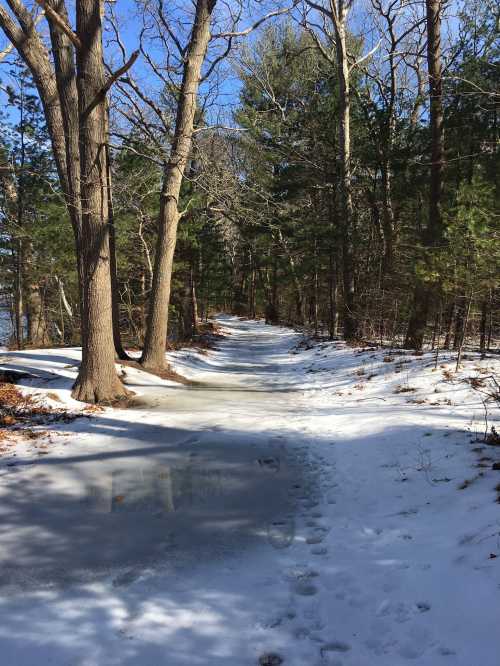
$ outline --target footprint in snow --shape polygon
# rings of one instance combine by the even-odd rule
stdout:
[[[412,605],[409,605],[402,602],[395,603],[388,600],[383,600],[379,606],[376,613],[378,617],[388,616],[390,615],[395,616],[395,620],[400,623],[404,623],[411,619],[411,616],[416,613],[425,613],[431,611],[431,604],[426,601],[419,601]]]
[[[284,662],[283,658],[279,654],[275,653],[269,653],[263,655],[259,657],[259,661],[258,662],[259,666],[278,666]]]
[[[292,568],[285,573],[285,578],[291,583],[293,592],[300,596],[313,596],[317,594],[318,588],[313,583],[313,579],[319,576],[318,572],[307,567],[300,566]]]
[[[112,583],[113,587],[120,587],[127,586],[139,579],[141,575],[141,571],[137,569],[131,569],[118,575],[113,579]]]
[[[298,564],[289,568],[284,572],[285,579],[290,580],[288,581],[305,580],[315,578],[319,576],[319,572],[315,570],[308,567],[307,564]]]
[[[334,641],[324,644],[320,649],[320,653],[322,658],[326,657],[332,653],[345,653],[351,650],[351,646],[347,643],[342,641]]]
[[[310,634],[310,630],[306,627],[296,627],[298,628],[294,629],[293,634],[294,638],[298,639],[299,640],[303,640],[309,636]]]
[[[276,457],[266,457],[264,458],[259,458],[257,461],[260,467],[267,472],[276,473],[280,470],[280,459]]]
[[[295,536],[295,523],[293,518],[284,518],[268,523],[267,528],[267,540],[272,547],[276,549],[283,549],[288,547],[293,543]]]
[[[256,623],[257,628],[268,629],[276,628],[282,624],[283,618],[279,616],[273,616],[264,619]]]
[[[293,586],[293,590],[297,595],[302,596],[314,596],[318,593],[318,588],[310,582],[301,580],[296,582]]]
[[[311,554],[314,555],[318,556],[325,555],[328,553],[328,549],[326,547],[320,546],[316,546],[312,548],[311,549]]]
[[[322,543],[329,529],[322,527],[315,527],[312,532],[306,539],[306,543],[309,545],[314,545]]]

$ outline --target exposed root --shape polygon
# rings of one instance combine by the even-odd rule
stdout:
[[[72,397],[79,401],[92,404],[113,405],[126,400],[130,397],[131,393],[122,383],[117,376],[105,383],[97,384],[90,379],[77,379],[72,391]]]

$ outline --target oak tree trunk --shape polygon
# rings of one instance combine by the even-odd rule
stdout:
[[[423,236],[423,243],[425,254],[425,259],[429,261],[431,250],[443,242],[443,224],[441,207],[443,172],[444,133],[443,128],[442,82],[441,45],[441,24],[442,0],[426,0],[427,28],[427,53],[429,84],[430,108],[431,150],[431,166],[430,173],[428,223]],[[422,349],[430,310],[432,303],[432,296],[436,291],[438,285],[434,283],[427,283],[417,276],[417,282],[414,293],[413,307],[405,342],[405,348]]]
[[[95,104],[96,98],[100,98],[105,82],[102,47],[101,8],[100,0],[80,0],[77,4],[77,33],[82,44],[77,53],[77,79],[80,123],[79,138],[81,178],[81,195],[83,238],[84,281],[83,286],[83,313],[86,324],[86,333],[82,348],[82,361],[78,377],[73,388],[73,398],[87,402],[109,402],[125,397],[126,391],[117,375],[114,360],[114,347],[112,327],[112,304],[111,293],[108,212],[106,142],[106,107],[104,97]]]
[[[161,195],[158,227],[159,227],[155,258],[153,283],[151,291],[144,347],[141,362],[144,367],[158,369],[164,367],[168,325],[168,311],[170,298],[173,263],[179,218],[179,197],[184,174],[191,149],[198,92],[202,68],[209,42],[211,18],[217,0],[197,0],[195,18],[190,40],[186,53],[183,76],[179,97],[173,143],[170,157],[165,170]]]

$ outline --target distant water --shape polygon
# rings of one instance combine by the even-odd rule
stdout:
[[[0,306],[0,346],[4,346],[7,345],[12,334],[12,323],[9,310],[4,306]]]

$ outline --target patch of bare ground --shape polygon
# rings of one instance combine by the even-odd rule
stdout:
[[[222,333],[223,328],[214,322],[209,321],[198,324],[198,333],[189,340],[182,340],[169,343],[169,349],[174,350],[189,348],[195,349],[202,353],[207,353],[211,350],[217,350],[217,343],[227,337],[231,333],[227,332]]]
[[[120,360],[120,366],[124,366],[134,368],[146,373],[166,380],[170,380],[179,383],[188,385],[191,381],[173,370],[170,366],[165,367],[164,369],[156,370],[146,368],[141,365],[139,361],[133,360]],[[126,406],[129,401],[134,399],[134,395],[131,391],[129,397],[112,404],[112,406]],[[127,384],[127,373],[124,367],[121,368],[121,378],[124,384]]]

